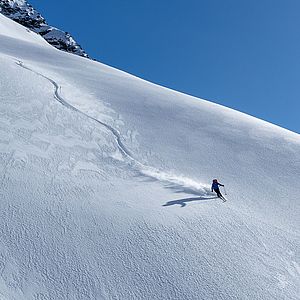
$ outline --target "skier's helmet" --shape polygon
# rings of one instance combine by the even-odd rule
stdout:
[[[217,179],[213,179],[213,182],[218,182],[218,180]]]

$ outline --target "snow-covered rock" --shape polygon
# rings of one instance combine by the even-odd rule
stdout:
[[[299,240],[299,210],[300,138],[297,134],[228,108],[155,85],[100,63],[54,49],[39,36],[0,14],[0,277],[0,299],[21,300],[92,300],[109,299],[194,300],[298,300],[300,292]],[[228,201],[223,203],[210,192],[210,183],[215,176],[226,186]]]
[[[37,33],[44,37],[46,41],[58,49],[78,55],[85,57],[89,57],[86,53],[81,47],[73,38],[68,32],[65,32],[52,26],[48,25],[46,21],[41,14],[34,9],[26,0],[0,0],[0,13],[19,23],[24,26]]]

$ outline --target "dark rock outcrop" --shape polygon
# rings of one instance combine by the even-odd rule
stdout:
[[[38,12],[25,0],[0,0],[0,13],[39,34],[49,43],[58,49],[78,55],[85,57],[89,57],[86,53],[76,41],[75,41],[70,34],[47,24],[47,23],[43,16]]]

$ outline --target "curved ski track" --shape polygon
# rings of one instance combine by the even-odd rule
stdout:
[[[182,192],[192,193],[200,196],[204,196],[210,194],[210,190],[208,186],[201,184],[190,179],[182,176],[177,176],[173,174],[167,173],[153,167],[147,166],[138,161],[127,148],[124,144],[121,139],[121,135],[118,130],[107,124],[87,114],[68,103],[59,93],[59,90],[61,90],[61,86],[56,82],[52,79],[24,65],[23,61],[17,60],[16,64],[21,67],[42,77],[49,81],[54,87],[54,96],[57,101],[67,108],[76,112],[94,121],[103,126],[112,133],[115,138],[116,143],[123,157],[128,159],[132,163],[131,167],[140,172],[143,176],[163,182],[169,182],[169,188],[180,188]]]
[[[26,66],[24,64],[22,61],[18,61],[17,65],[38,75],[48,80],[54,87],[54,93],[56,100],[62,104],[64,106],[76,112],[81,114],[90,119],[100,124],[109,130],[114,136],[116,140],[119,149],[123,155],[133,161],[138,162],[137,160],[133,158],[130,152],[126,147],[121,140],[121,137],[119,132],[115,129],[109,125],[99,120],[88,115],[70,104],[59,95],[59,91],[61,88],[55,81],[48,77],[38,72],[33,70]]]

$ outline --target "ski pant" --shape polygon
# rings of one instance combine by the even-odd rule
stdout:
[[[219,189],[214,189],[214,190],[219,198],[222,198],[223,196],[220,191]]]

